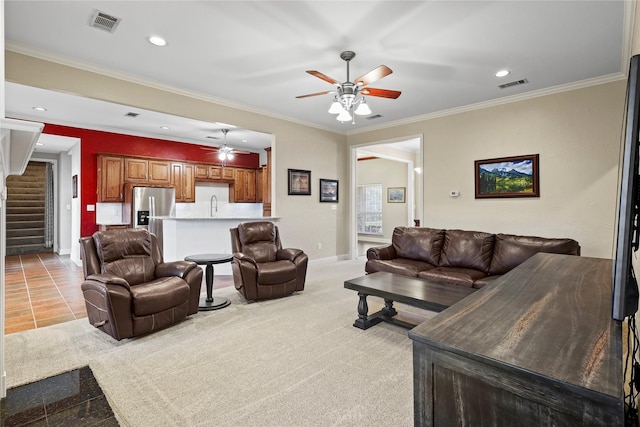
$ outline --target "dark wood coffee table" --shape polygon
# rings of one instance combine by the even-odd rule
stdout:
[[[416,325],[394,318],[397,312],[393,305],[394,301],[427,310],[439,312],[458,302],[476,291],[476,289],[434,282],[423,279],[384,272],[376,272],[365,276],[345,281],[343,287],[357,291],[359,296],[358,309],[358,316],[353,326],[364,330],[383,321],[391,323],[410,329]],[[384,298],[385,306],[378,312],[368,315],[368,306],[366,298],[370,295]]]

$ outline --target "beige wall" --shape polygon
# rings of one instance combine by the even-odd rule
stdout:
[[[556,237],[570,237],[579,241],[585,256],[610,258],[612,254],[615,218],[620,140],[626,81],[611,83],[413,123],[397,127],[349,136],[349,144],[359,144],[418,134],[424,135],[424,211],[423,226],[455,228]],[[474,160],[525,154],[540,154],[540,197],[512,199],[474,199]],[[449,198],[450,190],[459,190],[460,198]]]
[[[130,82],[13,52],[6,51],[5,60],[7,81],[162,112],[206,121],[230,123],[240,127],[273,134],[274,180],[275,192],[272,196],[276,215],[283,218],[279,223],[284,246],[302,248],[312,259],[325,258],[348,253],[348,216],[349,196],[347,190],[347,173],[346,136],[325,131],[268,116],[224,106],[202,99]],[[287,196],[288,168],[312,170],[312,196]],[[336,179],[340,181],[340,202],[335,210],[331,210],[331,204],[319,203],[319,178]],[[317,249],[320,242],[322,249]]]
[[[377,236],[377,237],[391,240],[393,229],[397,226],[408,226],[413,225],[407,223],[408,215],[407,211],[408,207],[408,203],[387,203],[387,189],[390,187],[403,187],[407,188],[408,164],[401,162],[385,159],[372,159],[368,160],[358,161],[356,167],[357,185],[374,184],[382,184],[383,210],[383,220],[382,224],[383,236]]]

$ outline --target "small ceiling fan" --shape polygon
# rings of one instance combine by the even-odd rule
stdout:
[[[223,165],[226,165],[226,161],[234,158],[235,154],[250,154],[250,152],[248,151],[234,149],[227,144],[227,134],[229,131],[229,129],[220,129],[224,136],[224,142],[222,146],[216,147],[212,147],[207,150],[209,150],[217,153],[218,158],[222,161]]]
[[[353,82],[350,81],[349,66],[350,61],[356,56],[355,52],[349,51],[344,51],[339,55],[347,64],[347,77],[346,81],[342,83],[320,72],[313,70],[307,70],[306,72],[336,86],[336,90],[332,91],[326,91],[298,96],[295,98],[304,98],[321,95],[330,94],[335,94],[333,102],[328,113],[338,114],[337,120],[344,121],[354,120],[354,113],[358,115],[364,115],[371,114],[371,110],[366,103],[365,96],[372,96],[392,99],[396,99],[401,95],[400,91],[366,87],[370,84],[392,73],[391,69],[385,65],[381,65],[357,78]]]

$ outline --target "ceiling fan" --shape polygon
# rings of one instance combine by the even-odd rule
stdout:
[[[349,65],[350,61],[356,56],[355,52],[349,51],[344,51],[339,55],[347,64],[347,78],[345,82],[340,82],[320,72],[313,70],[307,70],[306,72],[336,86],[336,90],[321,92],[298,96],[295,98],[303,98],[328,94],[335,94],[333,102],[328,113],[338,114],[337,119],[342,122],[351,120],[354,121],[354,113],[358,115],[364,115],[371,114],[371,110],[366,103],[365,96],[372,96],[392,99],[396,99],[401,95],[400,91],[366,87],[370,84],[392,73],[391,69],[384,65],[381,65],[350,82]]]
[[[226,165],[226,161],[234,158],[235,154],[249,154],[252,152],[242,150],[238,150],[231,147],[227,144],[227,134],[229,131],[229,129],[220,129],[224,136],[224,142],[222,146],[208,148],[208,150],[212,151],[217,153],[218,158],[222,161],[223,166]]]

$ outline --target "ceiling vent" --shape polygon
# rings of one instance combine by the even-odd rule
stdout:
[[[379,114],[375,114],[377,115],[373,115],[366,118],[369,120],[378,119],[378,118],[382,118],[383,116]]]
[[[91,18],[90,25],[94,27],[108,32],[113,33],[118,25],[120,23],[121,19],[96,10]]]
[[[206,135],[206,138],[213,139],[220,139],[219,137],[215,136],[208,135],[207,137]]]
[[[511,87],[525,84],[529,83],[527,79],[523,79],[519,80],[503,84],[498,86],[501,89],[505,89]]]
[[[139,116],[139,113],[129,112],[125,114],[125,117],[131,117],[135,118],[135,117]]]

